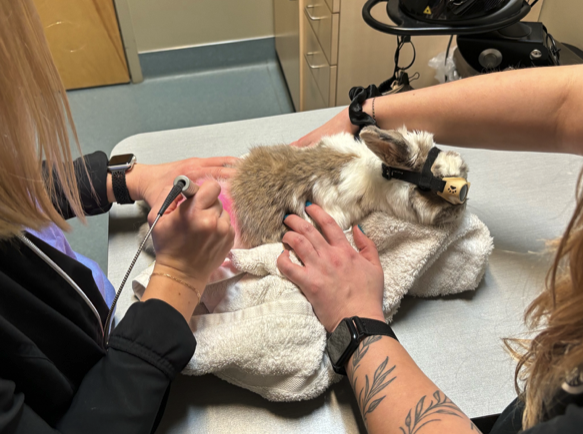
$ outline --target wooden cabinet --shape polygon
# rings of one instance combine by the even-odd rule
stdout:
[[[301,82],[302,86],[301,90],[302,100],[301,110],[312,110],[336,105],[337,68],[338,62],[339,13],[334,13],[330,7],[331,0],[300,0],[301,55],[300,62],[302,66]]]
[[[339,13],[332,13],[325,0],[314,0],[308,4],[303,7],[303,16],[309,26],[304,25],[304,29],[310,27],[318,41],[321,49],[327,60],[330,65],[336,65],[338,60],[338,44],[339,22]],[[309,37],[309,35],[304,36]]]
[[[320,95],[320,99],[323,105],[319,107],[314,107],[308,108],[304,106],[302,110],[335,106],[336,93],[337,66],[328,59],[332,52],[328,51],[329,56],[326,56],[326,51],[321,45],[317,36],[311,25],[307,22],[309,10],[304,9],[305,13],[304,18],[304,24],[302,28],[302,57],[300,60],[304,65],[302,76],[303,80],[302,93],[304,102],[308,100],[311,96],[313,89],[317,89]],[[321,3],[327,8],[324,2]]]

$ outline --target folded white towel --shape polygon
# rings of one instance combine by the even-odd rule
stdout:
[[[275,262],[283,250],[281,242],[245,250],[234,250],[206,288],[201,302],[190,322],[198,343],[195,355],[183,372],[189,375],[200,375],[212,373],[229,382],[253,391],[270,400],[277,401],[291,401],[309,399],[317,396],[342,377],[334,374],[325,351],[326,332],[314,314],[311,306],[296,286],[281,276]],[[485,272],[488,258],[493,248],[493,241],[487,228],[474,214],[466,213],[461,221],[455,224],[441,227],[430,227],[404,222],[381,213],[373,213],[360,224],[367,236],[373,240],[379,251],[385,279],[383,310],[388,320],[392,320],[405,293],[422,297],[452,294],[476,289]],[[133,281],[133,290],[140,297],[152,271],[152,265]],[[346,236],[354,247],[351,231]]]

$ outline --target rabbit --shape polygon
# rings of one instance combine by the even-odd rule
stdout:
[[[287,214],[296,214],[313,223],[305,211],[305,202],[309,201],[319,205],[345,230],[372,212],[381,211],[406,221],[429,225],[438,225],[453,222],[462,217],[466,204],[453,205],[441,198],[434,191],[423,192],[412,184],[397,179],[387,180],[382,176],[382,162],[391,167],[420,172],[430,149],[434,146],[433,135],[427,132],[407,131],[405,127],[395,130],[385,131],[373,126],[362,129],[359,139],[346,133],[323,137],[317,145],[307,148],[298,148],[287,145],[257,146],[236,165],[237,173],[230,181],[219,180],[223,190],[220,197],[225,210],[229,212],[236,231],[235,248],[251,248],[262,244],[280,242],[287,228],[282,221]],[[432,173],[438,177],[467,177],[468,167],[457,151],[440,152],[432,167]],[[140,240],[148,232],[148,226],[146,222],[140,229]],[[151,241],[146,244],[145,251],[155,256]]]
[[[427,132],[407,131],[405,127],[395,130],[384,131],[374,126],[369,126],[360,131],[360,140],[347,133],[324,137],[314,147],[300,148],[283,145],[256,147],[237,164],[237,172],[230,182],[230,196],[234,213],[232,217],[242,247],[249,248],[268,243],[280,242],[287,228],[283,222],[285,215],[296,214],[313,223],[305,211],[306,200],[319,205],[345,230],[373,211],[382,211],[405,221],[429,225],[439,225],[459,220],[465,210],[466,204],[453,205],[438,196],[433,191],[424,192],[412,184],[396,179],[388,180],[382,177],[382,162],[391,167],[420,172],[430,149],[434,146],[433,135]],[[431,172],[438,177],[458,177],[467,178],[468,167],[457,152],[449,151],[439,153]]]

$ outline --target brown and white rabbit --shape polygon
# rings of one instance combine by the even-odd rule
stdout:
[[[346,133],[323,138],[314,147],[300,148],[281,145],[254,148],[237,166],[237,173],[231,181],[230,190],[232,217],[242,247],[248,248],[267,243],[280,241],[287,229],[283,222],[285,214],[296,214],[310,221],[305,211],[305,202],[309,201],[322,207],[343,229],[347,229],[372,212],[381,211],[406,221],[430,225],[444,224],[460,218],[465,209],[465,204],[453,205],[441,198],[434,192],[423,192],[412,184],[396,179],[388,180],[382,177],[382,164],[412,171],[421,171],[430,149],[434,146],[433,135],[426,132],[408,131],[404,128],[386,131],[370,126],[361,131],[359,140]],[[432,167],[433,175],[439,177],[467,177],[468,167],[457,152],[440,152]]]
[[[288,228],[283,224],[284,215],[293,213],[311,221],[305,210],[306,201],[318,204],[345,230],[372,212],[381,211],[406,221],[430,225],[444,224],[459,219],[465,210],[465,204],[453,205],[441,198],[434,192],[423,192],[412,184],[397,179],[387,180],[382,176],[382,162],[391,167],[420,172],[425,162],[429,151],[434,145],[432,133],[410,131],[404,129],[385,131],[375,127],[366,127],[361,131],[359,140],[346,133],[322,138],[317,145],[307,148],[299,148],[283,145],[254,147],[237,165],[237,172],[230,182],[220,181],[223,189],[219,197],[236,230],[235,248],[249,248],[267,243],[280,241]],[[467,177],[468,167],[457,152],[440,152],[431,168],[436,177]],[[140,240],[148,232],[147,222],[140,230]],[[153,253],[151,242],[146,247],[146,251]]]

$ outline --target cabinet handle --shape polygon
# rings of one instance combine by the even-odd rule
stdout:
[[[312,15],[309,11],[309,9],[314,8],[315,8],[316,5],[306,5],[305,8],[305,12],[308,17],[311,21],[318,21],[323,19],[327,17],[324,16],[322,17],[316,17]]]
[[[306,63],[310,69],[320,69],[328,66],[327,64],[315,65],[310,64],[308,56],[312,56],[316,54],[320,54],[317,52],[309,52],[304,55]]]

